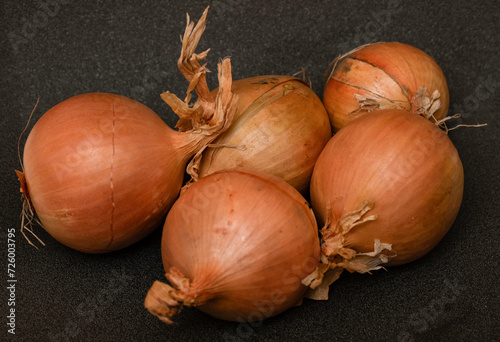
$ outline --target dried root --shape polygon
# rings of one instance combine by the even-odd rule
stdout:
[[[45,246],[44,242],[34,233],[32,229],[33,223],[43,226],[36,216],[35,210],[32,204],[26,184],[25,178],[23,172],[15,170],[19,180],[21,186],[20,191],[22,194],[22,201],[23,205],[21,215],[21,226],[20,230],[23,236],[29,244],[38,249],[38,247],[29,239],[25,232],[29,232],[34,238],[36,238],[41,245]]]
[[[20,183],[20,191],[22,194],[21,229],[20,230],[22,234],[29,244],[38,249],[38,248],[28,237],[25,232],[26,231],[30,233],[34,237],[35,237],[42,246],[45,246],[44,242],[34,233],[32,229],[33,223],[35,223],[42,226],[41,222],[37,218],[35,210],[32,204],[25,178],[24,173],[24,166],[22,161],[20,148],[21,142],[22,137],[26,131],[39,102],[39,97],[31,113],[24,128],[19,137],[17,147],[19,160],[22,171],[15,170],[17,176]]]
[[[322,230],[321,262],[314,272],[302,280],[302,283],[310,288],[306,294],[307,298],[319,300],[324,300],[328,299],[328,288],[337,279],[344,270],[351,272],[366,273],[383,268],[381,264],[387,263],[392,256],[381,253],[386,250],[391,252],[391,244],[383,243],[377,239],[374,240],[374,251],[366,253],[359,253],[353,249],[345,247],[345,235],[352,229],[366,222],[372,221],[377,219],[376,215],[364,217],[367,212],[373,208],[373,201],[365,201],[357,210],[347,213],[338,220],[334,227],[330,227],[330,222],[327,222]]]
[[[144,304],[145,308],[152,314],[158,317],[163,322],[169,324],[174,324],[171,318],[180,312],[183,306],[196,306],[201,304],[196,301],[196,294],[191,291],[190,282],[180,271],[173,267],[165,275],[173,287],[159,281],[155,281],[147,293]]]
[[[450,131],[451,131],[460,127],[480,127],[487,126],[487,124],[474,124],[476,125],[468,124],[459,124],[453,127],[449,128],[447,126],[446,122],[451,119],[453,119],[460,118],[462,115],[458,113],[451,116],[449,116],[445,117],[440,120],[436,121],[435,124],[445,131],[446,135]]]
[[[302,67],[301,70],[293,74],[292,76],[295,77],[299,78],[300,75],[302,75],[302,80],[307,83],[308,87],[312,89],[312,82],[309,75],[304,67]]]

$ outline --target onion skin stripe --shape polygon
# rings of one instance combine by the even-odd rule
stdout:
[[[109,243],[106,247],[107,250],[111,245],[114,239],[114,234],[113,230],[114,222],[115,202],[114,193],[114,183],[113,174],[114,168],[115,146],[115,139],[116,121],[115,104],[115,100],[113,100],[112,107],[113,111],[112,122],[112,150],[110,170],[110,179],[111,201],[110,226],[111,238]]]

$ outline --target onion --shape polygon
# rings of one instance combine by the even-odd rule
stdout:
[[[224,170],[207,176],[192,184],[178,199],[169,212],[164,226],[162,240],[162,257],[167,277],[173,287],[156,280],[145,298],[145,307],[164,322],[172,323],[171,318],[184,306],[194,306],[206,313],[218,318],[231,321],[258,321],[275,315],[299,303],[306,289],[301,280],[316,268],[319,258],[319,245],[317,225],[313,213],[305,199],[294,188],[277,177],[240,170]]]
[[[193,181],[219,170],[239,168],[271,174],[283,179],[305,195],[308,191],[314,163],[331,136],[331,130],[327,113],[321,101],[311,88],[307,82],[291,76],[258,76],[235,81],[232,85],[232,91],[239,98],[234,120],[230,128],[211,144],[190,168],[189,172],[193,177]],[[181,119],[177,125],[181,130],[192,129],[190,122]],[[213,95],[217,95],[218,89],[214,89]]]
[[[152,110],[133,100],[117,95],[102,93],[92,93],[75,96],[55,106],[42,116],[30,133],[24,149],[24,174],[20,174],[22,189],[28,201],[30,209],[34,211],[46,231],[62,244],[83,252],[98,253],[113,251],[128,246],[144,237],[163,221],[168,210],[178,196],[183,180],[185,167],[190,158],[229,126],[235,109],[236,101],[232,101],[230,60],[226,58],[219,66],[219,80],[222,90],[216,98],[205,99],[209,105],[197,110],[194,128],[188,132],[173,131]],[[182,57],[186,66],[199,80],[203,79],[205,71],[197,62],[205,57],[184,52],[193,51],[197,43],[195,30],[188,20]],[[192,80],[191,85],[198,87],[197,91],[204,87]],[[186,119],[189,114],[182,113]]]
[[[328,116],[321,101],[307,83],[297,78],[289,76],[258,76],[233,82],[232,91],[240,98],[232,126],[211,144],[202,156],[198,174],[202,177],[219,170],[241,167],[250,170],[272,174],[286,181],[304,194],[308,193],[309,184],[315,162],[319,155],[331,136],[331,131]]]
[[[424,116],[435,122],[445,117],[449,106],[449,93],[445,77],[442,71],[435,61],[427,54],[419,49],[406,44],[395,42],[383,42],[374,44],[363,45],[341,56],[332,62],[333,68],[324,89],[323,102],[328,112],[333,129],[337,131],[354,119],[369,111],[380,109],[398,108],[408,110]]]
[[[362,273],[381,268],[380,263],[389,266],[405,264],[424,256],[441,240],[453,224],[461,204],[463,192],[463,167],[457,151],[445,133],[428,120],[403,110],[388,109],[367,114],[355,120],[337,133],[329,142],[318,159],[311,179],[311,200],[314,211],[325,227],[322,231],[322,264],[305,282],[316,288],[322,280],[324,272],[328,275],[314,295],[318,298],[326,298],[327,286],[339,276],[343,269]]]

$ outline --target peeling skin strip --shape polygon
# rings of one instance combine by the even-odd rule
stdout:
[[[391,251],[393,246],[388,243],[383,243],[377,239],[374,240],[374,251],[366,253],[359,253],[352,249],[344,247],[345,243],[345,235],[352,229],[366,222],[376,220],[378,216],[374,215],[363,218],[363,216],[373,208],[373,202],[367,199],[357,210],[349,212],[342,216],[337,222],[333,228],[329,228],[330,222],[327,222],[325,226],[321,231],[322,236],[321,257],[321,263],[311,274],[302,280],[302,283],[310,288],[306,294],[307,298],[323,300],[328,299],[328,288],[334,281],[338,279],[343,270],[351,272],[366,273],[383,268],[381,264],[388,262],[395,254],[389,256],[381,253],[386,250]],[[329,209],[326,217],[329,217]]]
[[[354,53],[360,50],[365,47],[372,45],[373,45],[373,43],[369,43],[360,46],[342,55],[340,55],[336,58],[330,63],[326,73],[324,75],[324,81],[326,81],[330,78],[331,78],[338,64],[339,63],[344,59]],[[327,73],[330,68],[332,69],[327,78]]]
[[[387,72],[386,70],[368,61],[350,56],[348,58],[359,61],[363,63],[365,63],[371,66],[380,70],[389,77],[399,86],[401,91],[406,97],[409,103],[410,101],[409,95],[408,93],[395,77]]]
[[[248,108],[235,120],[229,129],[224,136],[224,139],[221,139],[221,143],[224,143],[228,141],[248,122],[254,117],[264,108],[272,104],[276,101],[289,94],[294,90],[293,83],[299,80],[292,79],[277,84],[273,87],[267,91],[250,104]]]
[[[385,70],[376,65],[365,60],[353,57],[351,55],[360,50],[366,47],[378,43],[369,43],[360,46],[340,56],[335,59],[330,64],[330,66],[333,65],[332,69],[330,73],[329,78],[333,78],[332,77],[336,69],[337,65],[345,59],[353,59],[372,66],[382,71],[388,76],[400,87],[402,94],[404,94],[410,104],[409,95],[394,76],[390,74]],[[394,102],[389,99],[386,99],[382,96],[374,94],[390,102]],[[373,94],[373,93],[363,88],[355,87],[364,90]],[[354,86],[349,84],[345,84],[349,86]],[[337,81],[339,80],[334,79]]]
[[[261,110],[294,91],[293,83],[300,80],[291,79],[277,84],[259,97],[242,113],[238,117],[232,124],[218,143],[219,143],[221,147],[229,143],[229,142],[238,132],[245,125],[257,115]],[[212,155],[212,159],[216,156],[221,149],[216,149]]]
[[[352,111],[346,115],[355,115],[361,110],[373,111],[379,109],[398,108],[407,109],[404,107],[396,102],[407,103],[415,107],[414,112],[427,118],[434,118],[433,114],[441,107],[441,103],[439,99],[440,95],[439,90],[433,90],[432,96],[425,87],[419,88],[413,95],[411,100],[409,94],[394,76],[389,73],[384,69],[366,60],[353,57],[351,55],[363,48],[374,44],[370,43],[358,47],[336,58],[330,64],[330,68],[333,64],[329,77],[340,83],[363,91],[371,94],[374,96],[356,95],[359,105],[359,109]],[[394,81],[399,87],[402,93],[406,97],[407,101],[395,101],[373,92],[365,88],[353,85],[339,80],[332,77],[339,63],[346,59],[350,59],[365,63],[380,70]]]

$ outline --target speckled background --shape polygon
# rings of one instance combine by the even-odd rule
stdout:
[[[0,340],[39,341],[422,341],[500,341],[499,255],[500,235],[499,184],[499,136],[498,109],[500,105],[499,54],[500,10],[498,2],[384,0],[380,1],[256,1],[242,0],[198,1],[138,1],[4,0],[0,6],[1,76],[0,96],[1,114],[1,245]],[[198,52],[210,47],[209,68],[215,71],[218,58],[232,56],[234,79],[267,74],[292,74],[304,67],[310,75],[314,89],[321,98],[323,88],[323,74],[332,58],[359,45],[372,41],[398,41],[411,44],[427,52],[438,62],[447,78],[451,97],[450,114],[460,112],[465,116],[454,123],[488,123],[488,127],[459,129],[449,133],[461,156],[465,172],[465,190],[462,208],[450,232],[432,252],[417,262],[368,275],[344,274],[332,287],[329,302],[309,301],[278,316],[254,325],[233,323],[216,320],[194,309],[186,309],[176,319],[178,326],[166,326],[143,309],[144,296],[153,281],[163,276],[159,246],[160,230],[136,245],[115,253],[104,255],[85,255],[60,245],[40,228],[34,228],[47,245],[38,251],[27,244],[19,233],[21,204],[18,183],[13,170],[20,167],[17,155],[17,140],[37,99],[39,104],[30,127],[49,108],[73,95],[97,91],[118,93],[139,100],[154,110],[171,126],[175,123],[174,115],[158,95],[167,89],[182,96],[188,86],[176,67],[180,46],[179,35],[184,31],[186,11],[197,20],[207,5],[211,5],[207,27]],[[16,228],[16,335],[8,334],[7,233],[10,228]],[[215,72],[208,77],[211,87],[216,87]]]

